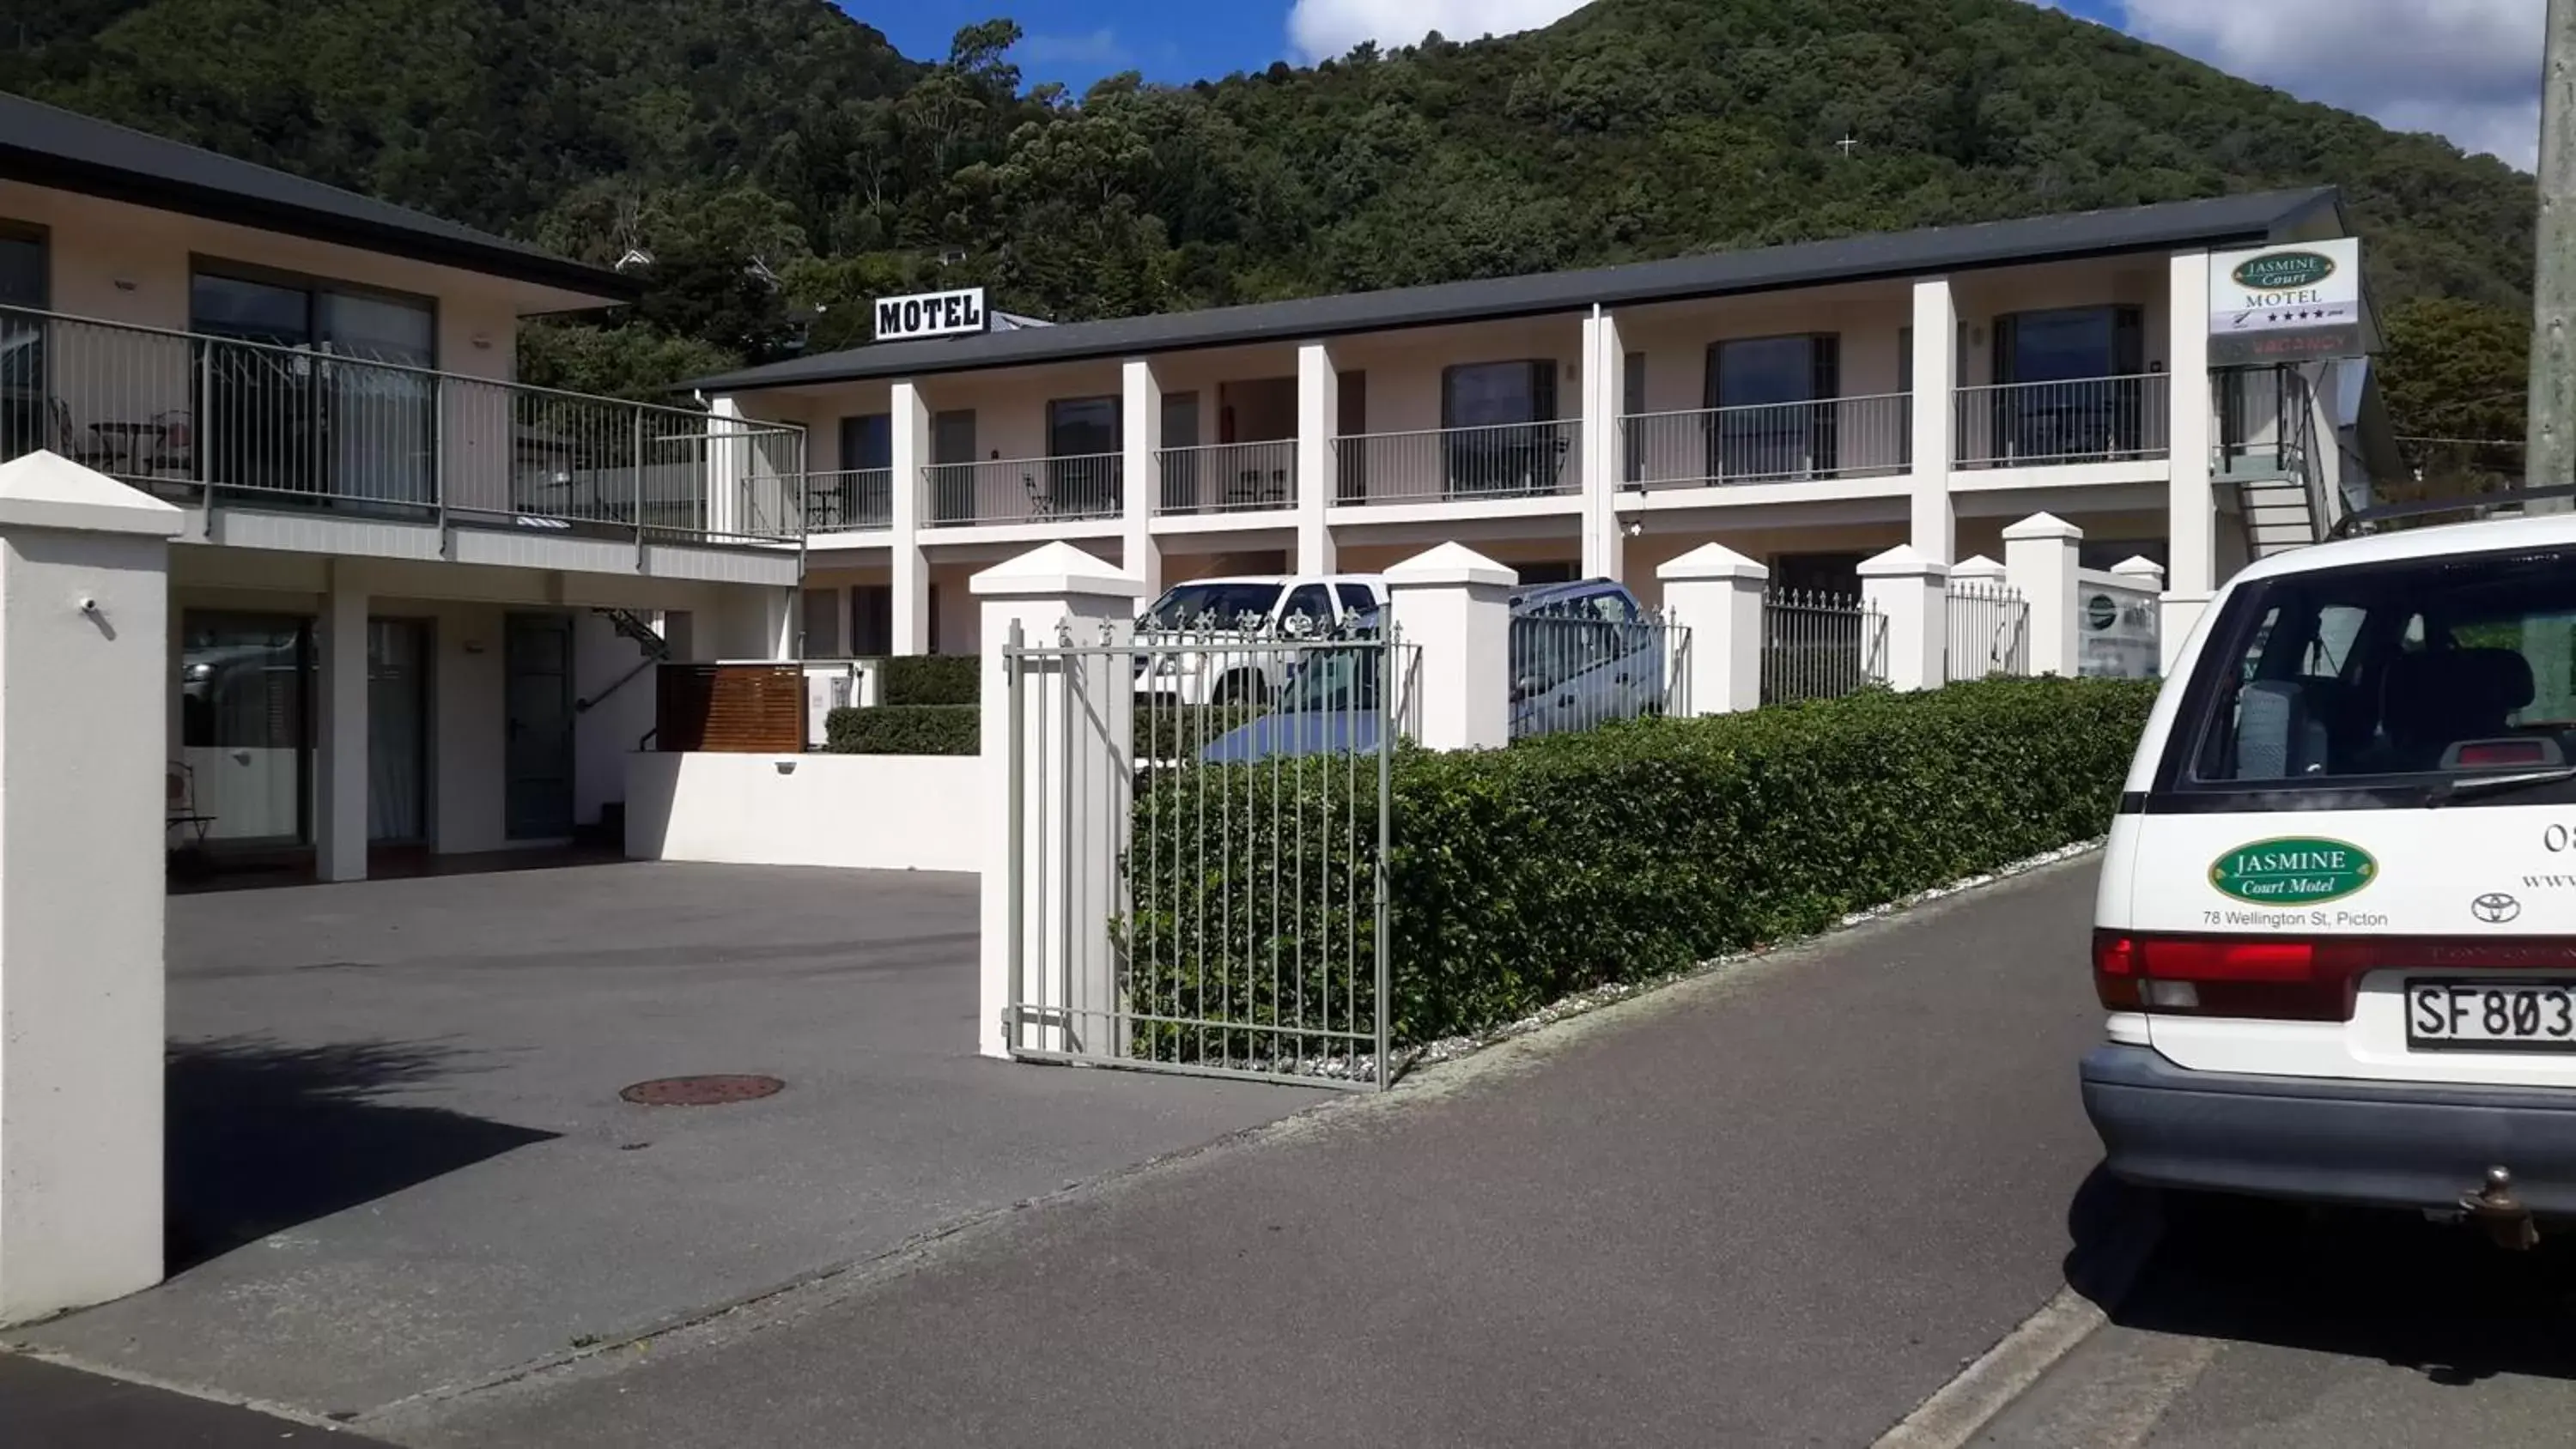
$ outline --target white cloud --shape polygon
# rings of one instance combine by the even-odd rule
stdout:
[[[2490,153],[2526,171],[2535,167],[2544,0],[2117,0],[2124,31],[2301,97],[2361,112],[2399,129],[2438,132],[2469,151]]]
[[[1466,40],[1546,26],[1580,8],[1586,0],[1294,0],[1287,22],[1292,48],[1308,62],[1339,56],[1366,39],[1390,47],[1414,44],[1434,29],[1451,40]]]

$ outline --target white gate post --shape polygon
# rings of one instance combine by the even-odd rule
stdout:
[[[1885,679],[1890,688],[1902,691],[1938,688],[1946,683],[1947,597],[1948,564],[1922,557],[1911,545],[1899,545],[1863,562],[1858,568],[1865,605],[1885,619]]]
[[[1705,715],[1753,709],[1760,705],[1763,603],[1769,572],[1764,565],[1711,541],[1659,566],[1656,572],[1675,623],[1689,630],[1687,701],[1690,715]]]
[[[171,679],[168,548],[183,523],[180,510],[47,451],[0,465],[0,1067],[0,1325],[116,1298],[159,1282],[163,1272],[164,836]]]
[[[2044,511],[2007,526],[2003,531],[2007,577],[2029,607],[2030,673],[2072,677],[2080,673],[2080,639],[2077,624],[2080,528]]]
[[[1053,542],[976,574],[969,586],[980,602],[982,647],[981,744],[988,846],[982,880],[978,1052],[1007,1058],[1012,1042],[1003,1018],[1014,1003],[1055,1008],[1022,1027],[1017,1044],[1040,1050],[1084,1049],[1113,1054],[1118,1006],[1111,932],[1132,799],[1134,682],[1130,657],[1117,649],[1130,641],[1142,580],[1065,542]],[[1019,709],[1015,713],[1003,650],[1016,627],[1025,646],[1052,649],[1065,640],[1100,652],[1062,654],[1021,670]],[[1014,997],[1013,951],[1020,953]]]
[[[1443,750],[1499,747],[1509,742],[1510,645],[1509,594],[1519,579],[1516,572],[1456,542],[1447,542],[1402,562],[1383,573],[1402,646],[1419,652],[1418,698],[1398,701],[1416,722],[1420,744]],[[1406,665],[1400,655],[1390,663],[1401,689]]]

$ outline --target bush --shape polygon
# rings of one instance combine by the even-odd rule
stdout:
[[[885,661],[883,703],[892,706],[942,706],[980,704],[981,659],[977,655],[892,656]]]
[[[1401,752],[1392,769],[1394,828],[1389,860],[1391,1032],[1399,1045],[1492,1028],[1584,988],[1641,979],[1829,927],[1845,915],[2103,832],[2155,693],[2153,682],[2040,679],[1972,682],[1925,694],[1868,694],[1704,719],[1647,719],[1475,753]],[[1368,1020],[1369,1000],[1349,1000],[1351,971],[1316,972],[1318,937],[1364,942],[1374,927],[1367,890],[1377,808],[1376,772],[1309,765],[1209,766],[1162,772],[1140,788],[1131,870],[1137,915],[1127,924],[1131,998],[1142,1013],[1198,1018],[1226,1002],[1227,1019],[1282,1024]],[[1187,1052],[1188,1041],[1139,1038],[1139,1051]],[[1205,802],[1238,798],[1254,808],[1215,810]]]
[[[826,720],[826,753],[918,755],[973,755],[979,753],[981,706],[969,705],[889,705],[871,708],[845,707],[830,710]]]
[[[1205,745],[1262,715],[1262,708],[1245,705],[1176,705],[1166,698],[1138,695],[1133,718],[1133,745],[1137,758],[1154,761],[1194,761]]]

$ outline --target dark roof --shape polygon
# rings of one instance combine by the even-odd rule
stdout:
[[[315,239],[613,299],[636,297],[641,289],[623,277],[436,217],[0,91],[0,177]]]
[[[1681,299],[2202,245],[2260,243],[2340,204],[2330,186],[1845,238],[1594,269],[1341,295],[949,338],[867,346],[736,371],[689,384],[699,390],[727,392],[1141,354],[1179,349],[1283,341]]]

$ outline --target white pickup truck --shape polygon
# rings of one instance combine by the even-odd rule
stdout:
[[[1238,576],[1199,579],[1175,585],[1143,612],[1136,624],[1138,691],[1170,696],[1180,704],[1266,703],[1285,683],[1300,657],[1296,651],[1259,647],[1267,639],[1297,640],[1328,636],[1384,606],[1388,596],[1381,576],[1362,574]]]

